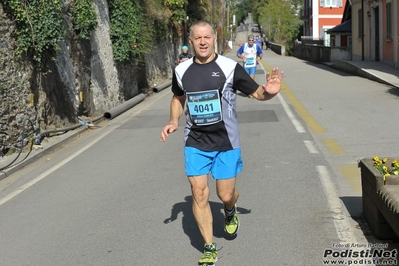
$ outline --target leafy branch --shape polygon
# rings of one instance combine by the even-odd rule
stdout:
[[[152,30],[146,23],[141,5],[137,1],[127,0],[114,0],[109,2],[111,29],[110,35],[113,45],[114,60],[119,61],[126,61],[132,58],[139,58],[142,53],[147,53],[151,51],[151,44]]]
[[[75,2],[75,7],[73,10],[73,14],[74,16],[73,21],[74,29],[77,33],[79,38],[84,39],[90,39],[90,35],[92,31],[94,31],[97,25],[96,14],[93,5],[93,0],[80,0]]]
[[[56,51],[60,49],[58,45],[58,41],[63,40],[65,35],[65,30],[62,24],[63,21],[62,4],[61,0],[29,0],[4,0],[4,4],[11,9],[14,18],[16,23],[16,28],[15,33],[18,45],[16,52],[16,56],[21,56],[24,54],[31,56],[32,60],[35,62],[38,69],[42,70],[45,64],[47,53],[51,57],[55,56]]]
[[[187,0],[165,0],[164,3],[164,5],[170,9],[172,13],[171,19],[174,24],[179,24],[186,19],[186,15],[187,16],[184,8],[187,3]]]

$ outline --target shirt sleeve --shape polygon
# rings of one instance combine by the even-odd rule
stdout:
[[[241,55],[243,52],[243,48],[244,44],[237,50],[237,54]]]
[[[236,67],[234,71],[233,88],[246,94],[247,95],[249,95],[256,91],[259,86],[248,74],[245,70],[240,64],[236,64]]]
[[[258,55],[262,55],[263,53],[263,52],[260,46],[258,44],[257,46],[257,53]]]
[[[184,94],[184,92],[180,87],[177,81],[176,73],[174,73],[173,76],[172,80],[172,84],[171,91],[177,96],[183,96]]]

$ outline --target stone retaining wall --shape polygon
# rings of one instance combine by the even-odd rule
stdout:
[[[65,15],[65,22],[67,33],[65,40],[59,43],[61,49],[54,61],[49,66],[50,71],[43,73],[36,72],[31,62],[25,58],[19,59],[14,56],[16,42],[12,35],[15,26],[0,2],[0,148],[0,157],[8,153],[14,152],[20,147],[22,131],[26,129],[25,145],[40,132],[67,127],[79,122],[79,119],[88,120],[101,116],[104,112],[143,92],[150,91],[153,86],[171,78],[179,43],[173,43],[173,37],[170,33],[164,39],[164,43],[154,44],[152,53],[145,56],[145,62],[134,61],[121,63],[114,62],[109,31],[108,5],[106,0],[95,0],[94,3],[98,18],[98,25],[90,40],[81,40],[77,39],[72,29],[72,20],[67,11]],[[66,11],[71,4],[73,0],[65,0]]]

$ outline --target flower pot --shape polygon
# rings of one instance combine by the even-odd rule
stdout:
[[[398,215],[391,205],[392,202],[387,202],[387,198],[399,197],[399,176],[389,176],[385,178],[374,168],[373,164],[374,162],[372,158],[365,158],[360,160],[359,165],[361,172],[362,193],[363,213],[370,226],[378,238],[383,239],[395,239],[399,237],[391,225],[399,225],[399,220]],[[388,158],[387,164],[392,162],[395,158]],[[386,219],[388,218],[390,222]]]

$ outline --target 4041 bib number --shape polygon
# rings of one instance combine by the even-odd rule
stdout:
[[[222,116],[220,98],[218,90],[210,90],[212,91],[190,92],[186,94],[187,98],[187,102],[190,115],[193,121],[197,125],[208,125],[216,123],[222,121]]]

